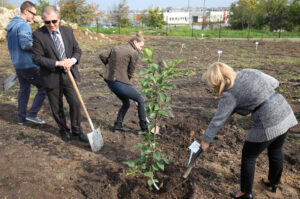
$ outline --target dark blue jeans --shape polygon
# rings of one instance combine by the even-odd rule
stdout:
[[[144,99],[143,97],[134,86],[130,85],[117,81],[113,82],[111,81],[107,81],[107,84],[111,91],[121,100],[123,104],[122,106],[119,110],[117,118],[117,122],[121,122],[122,123],[125,116],[130,106],[130,99],[136,101],[138,104],[138,114],[140,122],[142,121],[146,121],[146,116],[144,104]]]
[[[252,189],[254,177],[255,169],[255,165],[257,157],[266,149],[268,150],[269,166],[269,171],[268,178],[271,184],[276,185],[280,183],[280,180],[283,169],[283,156],[282,149],[287,133],[279,136],[267,142],[257,143],[245,141],[244,146],[242,152],[241,178],[241,191],[247,194],[252,193]]]
[[[18,122],[22,123],[25,122],[26,112],[30,94],[31,86],[32,85],[36,86],[38,89],[38,91],[35,97],[29,113],[26,115],[32,117],[36,117],[38,112],[39,111],[46,96],[46,92],[44,88],[42,86],[40,80],[40,71],[38,67],[33,68],[24,69],[20,70],[16,70],[16,72],[20,86],[20,89],[18,95]]]

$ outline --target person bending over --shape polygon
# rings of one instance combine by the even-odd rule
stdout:
[[[252,115],[253,126],[247,136],[242,150],[241,173],[240,186],[241,192],[237,194],[231,193],[231,198],[252,199],[252,189],[254,177],[256,158],[266,149],[268,150],[269,166],[269,170],[268,179],[263,178],[262,181],[265,186],[272,187],[272,192],[276,192],[277,187],[280,182],[283,168],[283,157],[282,148],[289,129],[298,123],[290,106],[282,95],[274,90],[279,86],[279,82],[274,78],[266,74],[255,69],[246,69],[236,72],[229,66],[220,62],[216,62],[209,67],[202,77],[203,80],[221,96],[216,114],[211,121],[202,138],[201,145],[202,150],[206,151],[219,130],[230,116],[235,113],[245,116],[251,113]]]
[[[104,78],[107,84],[110,89],[123,103],[118,113],[117,119],[114,125],[113,132],[122,131],[127,131],[123,127],[122,123],[125,116],[130,106],[130,100],[133,100],[138,103],[138,112],[140,127],[142,131],[146,131],[149,124],[146,120],[146,114],[144,104],[144,99],[143,97],[134,86],[130,84],[130,80],[133,76],[139,57],[139,55],[144,45],[144,39],[140,32],[138,32],[137,35],[132,37],[128,43],[129,44],[122,45],[112,48],[110,52],[100,54],[100,58],[102,62],[106,65],[106,71],[104,75]]]

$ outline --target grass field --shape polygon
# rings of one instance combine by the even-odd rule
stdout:
[[[141,27],[132,27],[122,28],[116,27],[108,28],[98,27],[98,32],[106,34],[119,34],[126,35],[133,34],[138,30],[143,30],[145,35],[162,35],[160,36],[166,35],[170,36],[191,37],[195,37],[202,38],[202,33],[204,38],[249,38],[290,38],[300,38],[300,32],[280,32],[282,33],[275,32],[271,32],[268,30],[257,30],[253,29],[247,30],[248,29],[242,30],[232,30],[228,28],[215,29],[211,30],[200,30],[195,28],[191,26],[169,27],[165,27],[161,29],[152,28],[148,27],[144,27],[140,26]],[[80,29],[88,29],[93,32],[97,32],[97,27],[81,26]]]

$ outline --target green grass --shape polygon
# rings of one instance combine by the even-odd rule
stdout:
[[[168,36],[191,37],[202,38],[202,33],[204,36],[204,38],[219,38],[219,36],[222,38],[249,38],[264,38],[279,38],[279,33],[275,32],[271,32],[267,30],[259,30],[251,29],[250,31],[246,30],[233,30],[226,28],[222,28],[221,31],[219,29],[207,30],[195,30],[197,29],[192,30],[190,26],[184,26],[180,27],[168,27]],[[142,30],[145,35],[160,35],[162,36],[167,34],[166,28],[161,29],[157,29],[148,27],[129,27],[120,29],[120,34],[127,35],[134,34],[138,30]],[[119,34],[119,28],[117,27],[109,28],[105,28],[99,27],[98,32],[106,34]],[[300,32],[284,32],[280,33],[280,38],[300,38]],[[93,32],[97,32],[97,27],[81,26],[80,28],[84,30],[88,29]]]

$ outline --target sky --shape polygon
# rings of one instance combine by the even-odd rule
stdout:
[[[190,7],[203,7],[203,5],[204,1],[205,1],[205,7],[207,8],[222,7],[228,7],[234,2],[238,1],[238,0],[127,0],[130,11],[131,10],[145,9],[153,7],[155,8],[158,7],[165,8],[169,7],[176,8],[188,7],[188,2],[190,2]],[[91,2],[96,3],[99,5],[99,9],[102,10],[112,10],[114,5],[116,5],[121,1],[117,0],[87,0],[87,2]],[[20,5],[24,0],[4,0],[15,6],[20,6]],[[49,0],[50,4],[56,4],[54,3],[60,1],[58,0]],[[30,0],[34,3],[38,2],[35,0]],[[1,0],[0,0],[1,3],[3,1]]]

